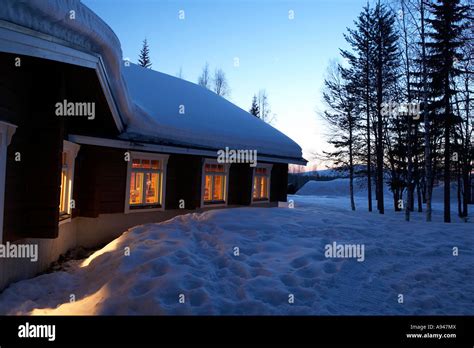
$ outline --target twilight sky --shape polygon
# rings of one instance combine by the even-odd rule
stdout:
[[[152,69],[176,76],[181,68],[183,78],[195,83],[204,65],[208,61],[212,72],[216,68],[222,68],[226,73],[231,90],[229,100],[245,110],[249,109],[253,95],[260,89],[266,89],[272,112],[276,114],[275,127],[295,140],[303,149],[303,156],[310,161],[307,171],[317,164],[320,169],[325,166],[312,160],[311,153],[326,148],[327,130],[317,115],[317,110],[322,110],[321,91],[324,77],[329,61],[339,56],[339,48],[346,47],[343,35],[368,0],[161,0],[81,0],[107,22],[121,40],[123,56],[136,63],[144,37],[148,39],[153,64]],[[180,11],[184,11],[184,20],[179,18]],[[293,19],[288,18],[291,10],[294,15]],[[234,66],[237,57],[240,65]]]

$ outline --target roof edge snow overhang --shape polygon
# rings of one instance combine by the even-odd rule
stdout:
[[[209,157],[217,157],[217,149],[199,149],[187,146],[179,146],[161,145],[150,143],[104,138],[93,137],[80,135],[74,135],[72,134],[68,136],[69,141],[81,144],[133,150],[166,153],[193,155]],[[307,161],[302,158],[296,158],[282,157],[262,154],[262,155],[257,154],[257,161],[267,162],[293,164],[306,165]]]
[[[102,59],[100,55],[93,55],[70,47],[60,40],[51,36],[28,29],[6,21],[0,20],[0,52],[30,56],[51,60],[74,65],[94,69],[96,73],[118,130],[122,132],[125,128],[119,113],[118,108],[111,92],[108,76]]]
[[[127,115],[123,115],[120,111],[121,110],[127,114],[133,113],[131,104],[128,100],[128,95],[124,96],[127,92],[121,79],[112,81],[109,77],[108,70],[113,69],[112,65],[119,66],[122,64],[121,57],[119,62],[106,62],[103,56],[99,52],[91,51],[86,51],[82,47],[64,40],[57,36],[40,31],[1,18],[5,16],[8,20],[8,15],[0,17],[0,52],[30,56],[74,65],[94,69],[100,83],[110,109],[115,123],[119,132],[125,131],[125,122]],[[39,13],[43,10],[47,9],[48,2],[36,2],[29,5],[39,7]],[[92,36],[96,41],[101,40],[91,32],[77,34],[85,37]],[[66,30],[73,30],[76,28],[67,25],[67,21],[62,23]],[[95,16],[89,9],[81,4],[81,10],[88,11]]]

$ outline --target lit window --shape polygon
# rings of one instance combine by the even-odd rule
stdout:
[[[226,202],[226,187],[228,176],[226,165],[222,164],[210,163],[204,163],[204,180],[203,201],[204,205],[217,204],[222,204]]]
[[[63,215],[68,214],[68,206],[67,202],[68,198],[67,192],[68,188],[68,172],[67,157],[67,153],[63,151],[62,156],[62,164],[61,177],[60,198],[60,203],[59,207],[60,215]]]
[[[80,146],[76,144],[72,143],[68,141],[63,141],[63,150],[61,160],[61,174],[59,207],[60,221],[67,219],[71,215],[71,211],[73,207],[72,202],[72,195],[74,172],[74,167],[75,159],[79,150]]]
[[[255,202],[262,201],[269,201],[269,194],[271,166],[263,166],[261,167],[257,167],[254,169],[253,186],[252,200]]]
[[[129,168],[129,182],[127,194],[127,200],[126,211],[142,209],[146,209],[161,208],[163,204],[164,190],[164,170],[168,156],[164,155],[133,153]]]

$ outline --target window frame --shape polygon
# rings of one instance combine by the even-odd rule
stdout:
[[[201,196],[200,208],[211,207],[220,207],[228,205],[228,194],[230,165],[232,164],[227,163],[218,163],[217,159],[205,158],[202,165]],[[219,171],[220,175],[224,175],[225,179],[224,192],[224,202],[218,201],[211,201],[205,202],[204,198],[206,170],[205,171],[206,164],[216,164],[224,166],[224,172],[220,172]]]
[[[3,241],[4,213],[5,197],[6,175],[8,156],[7,155],[8,146],[10,145],[12,138],[16,131],[17,126],[8,122],[0,121],[0,243],[4,242]]]
[[[72,221],[72,213],[71,202],[73,195],[74,180],[75,166],[75,160],[80,149],[80,145],[63,139],[63,150],[61,154],[61,180],[64,167],[62,161],[65,152],[66,155],[66,178],[67,186],[63,192],[61,183],[59,188],[60,192],[60,197],[64,192],[65,200],[66,208],[65,212],[59,211],[59,225]],[[61,201],[61,197],[60,198],[60,203]]]
[[[271,173],[273,165],[274,164],[267,164],[263,163],[265,164],[256,164],[258,165],[253,168],[252,174],[251,189],[251,204],[269,203],[270,202],[270,198],[271,192],[270,193],[271,183]],[[258,168],[265,168],[267,171],[267,175],[266,173],[265,177],[267,177],[267,187],[268,197],[264,199],[254,199],[254,181],[256,176],[263,176],[265,175],[257,175],[256,173],[256,169]]]
[[[69,205],[67,201],[69,188],[68,185],[69,172],[68,167],[69,169],[68,162],[68,157],[69,157],[67,152],[63,151],[62,153],[61,162],[61,177],[60,192],[60,196],[59,215],[61,220],[61,216],[68,215],[69,213]],[[63,172],[65,178],[64,183],[66,187],[63,192]],[[65,208],[65,210],[61,210],[61,204],[62,200]],[[66,161],[63,160],[66,159]]]
[[[165,211],[166,191],[166,177],[167,167],[169,155],[158,153],[150,153],[144,152],[128,151],[130,155],[130,159],[127,163],[127,172],[125,196],[124,214],[135,213],[139,213],[159,211]],[[161,192],[159,192],[161,199],[160,207],[148,208],[146,204],[141,205],[136,208],[131,208],[130,201],[130,189],[131,175],[134,168],[132,169],[133,159],[146,160],[156,160],[160,161],[161,168],[157,170],[150,169],[138,170],[136,172],[148,173],[161,172]]]

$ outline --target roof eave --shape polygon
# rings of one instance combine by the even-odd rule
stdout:
[[[109,84],[109,80],[102,58],[99,54],[91,54],[71,47],[61,40],[52,36],[2,20],[0,20],[0,52],[30,56],[38,58],[51,60],[83,67],[90,68],[95,70],[111,112],[118,131],[122,133],[125,129],[124,123],[114,98]]]
[[[68,138],[71,141],[81,144],[126,149],[141,151],[181,154],[196,155],[207,157],[217,157],[217,149],[212,149],[197,148],[190,146],[163,145],[161,144],[148,143],[137,141],[117,139],[92,137],[88,136],[71,134]],[[308,161],[302,158],[279,156],[263,154],[258,154],[258,161],[265,162],[278,163],[295,164],[306,165]]]

